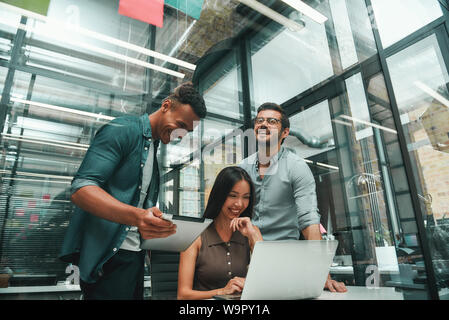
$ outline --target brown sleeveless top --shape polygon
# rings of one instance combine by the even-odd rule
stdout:
[[[238,231],[234,232],[229,242],[224,242],[217,233],[213,222],[201,235],[202,244],[196,261],[193,288],[194,290],[205,291],[225,287],[229,280],[235,277],[246,277],[246,275],[250,259],[250,246],[247,238]]]

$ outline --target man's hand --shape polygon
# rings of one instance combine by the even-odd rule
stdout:
[[[174,234],[176,231],[176,226],[173,222],[165,220],[161,218],[162,213],[157,207],[153,207],[146,210],[145,214],[141,218],[139,223],[137,226],[140,233],[143,239],[164,238]]]
[[[343,282],[338,282],[334,280],[331,279],[330,275],[328,275],[328,277],[326,281],[325,286],[324,288],[327,289],[332,292],[345,292],[348,290]]]

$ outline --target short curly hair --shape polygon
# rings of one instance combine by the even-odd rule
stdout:
[[[166,99],[173,100],[182,104],[187,104],[191,106],[195,114],[201,119],[206,117],[207,111],[204,99],[195,88],[192,82],[187,82],[180,85],[174,89],[173,93],[169,95]]]

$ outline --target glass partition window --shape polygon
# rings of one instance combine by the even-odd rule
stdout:
[[[390,70],[393,86],[401,117],[401,122],[406,138],[408,150],[414,169],[414,176],[418,189],[418,195],[424,217],[437,280],[437,285],[440,290],[440,296],[446,293],[449,286],[449,256],[446,247],[449,242],[449,170],[449,93],[448,89],[449,77],[436,36],[432,35],[388,58],[387,62]]]
[[[180,203],[179,214],[186,216],[201,217],[202,213],[200,209],[201,207],[201,195],[200,174],[200,170],[199,161],[196,161],[188,166],[183,168],[180,173],[180,184],[179,193]]]
[[[291,134],[285,141],[284,146],[292,149],[307,162],[315,178],[319,211],[321,215],[321,222],[330,237],[339,240],[339,246],[331,270],[332,277],[349,285],[372,287],[394,287],[404,294],[404,298],[428,298],[424,284],[426,280],[424,264],[411,198],[401,154],[398,150],[398,138],[383,75],[378,73],[365,82],[359,72],[345,80],[346,92],[334,98],[320,102],[290,117]]]
[[[3,91],[3,89],[5,82],[7,73],[7,69],[2,67],[0,67],[0,90]],[[0,94],[0,98],[1,100],[1,96]]]
[[[208,107],[208,112],[219,114],[230,118],[239,119],[243,119],[243,113],[241,109],[240,110],[238,83],[238,69],[235,67],[229,71],[217,82],[204,91],[204,98],[205,102]]]
[[[2,126],[0,145],[0,273],[10,273],[9,286],[17,286],[33,284],[50,285],[67,280],[66,265],[58,257],[64,235],[74,208],[70,200],[70,184],[96,132],[103,124],[121,115],[140,115],[146,112],[144,97],[147,89],[146,68],[122,59],[124,55],[137,58],[137,54],[128,52],[125,48],[97,38],[103,36],[125,41],[144,47],[149,40],[148,25],[117,14],[118,2],[111,6],[109,1],[84,1],[51,1],[47,18],[23,17],[13,9],[2,9],[0,13],[0,85],[4,118],[0,119]]]
[[[255,106],[268,102],[282,103],[333,75],[332,63],[327,40],[325,26],[303,17],[305,26],[302,30],[295,32],[285,29],[281,30],[268,39],[253,39],[251,42],[253,81]]]
[[[372,6],[372,11],[375,17],[376,27],[378,28],[382,43],[384,48],[388,47],[436,19],[442,16],[442,12],[438,0],[409,0],[405,1],[399,0],[371,0]]]
[[[284,140],[284,145],[294,150],[296,154],[305,159],[330,150],[334,148],[334,142],[332,126],[329,110],[329,105],[327,100],[322,102],[290,117],[290,135]]]
[[[212,120],[207,119],[204,123],[204,128],[203,143],[204,147],[202,151],[202,167],[204,186],[204,209],[207,204],[208,198],[216,177],[223,168],[240,163],[243,158],[242,139],[242,133],[237,123],[229,123],[224,121]]]
[[[320,24],[310,19],[304,15],[293,12],[285,14],[304,27],[298,31],[291,31],[273,23],[266,27],[263,32],[251,39],[250,43],[251,47],[254,95],[254,102],[256,107],[265,102],[275,102],[281,104],[316,85],[377,53],[366,5],[363,0],[325,0],[318,4],[314,1],[306,1],[329,19],[324,24]]]

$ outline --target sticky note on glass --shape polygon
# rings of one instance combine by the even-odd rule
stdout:
[[[0,2],[6,3],[17,7],[37,13],[46,16],[49,8],[50,0],[0,0]]]
[[[164,4],[164,0],[120,0],[118,13],[122,15],[154,25],[161,28],[163,27]]]
[[[165,4],[171,6],[176,9],[177,9],[198,20],[200,17],[204,0],[165,0]]]

